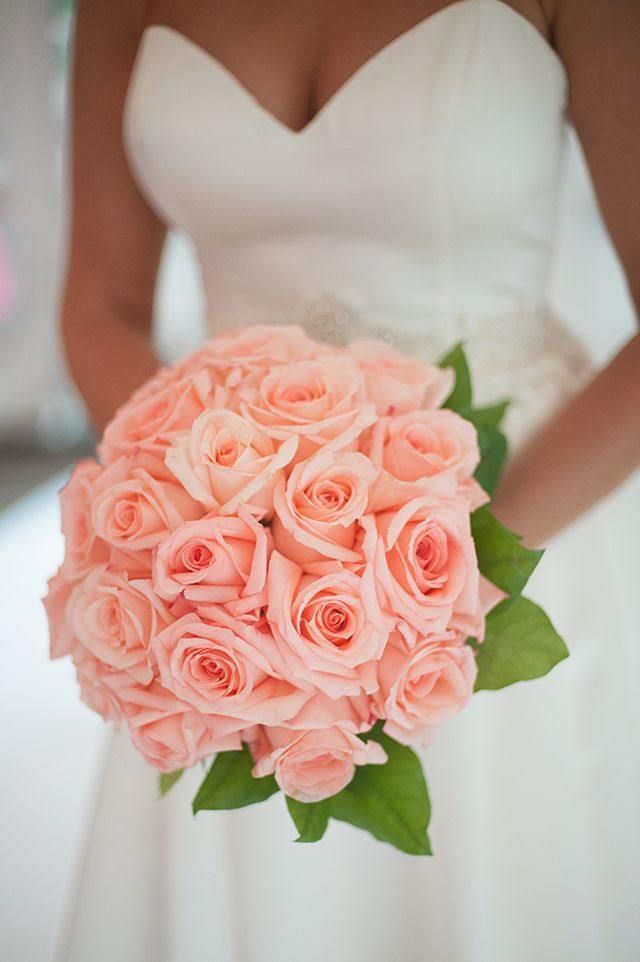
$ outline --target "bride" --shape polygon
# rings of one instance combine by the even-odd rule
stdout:
[[[189,802],[196,782],[185,777],[162,803],[156,798],[155,777],[120,735],[112,740],[63,957],[74,962],[198,962],[433,961],[442,962],[631,962],[639,947],[639,859],[637,517],[623,498],[577,519],[626,479],[640,459],[640,336],[634,337],[604,370],[592,372],[586,352],[547,305],[569,115],[583,145],[602,210],[634,294],[640,297],[640,120],[638,113],[640,10],[635,0],[454,0],[256,2],[83,0],[79,8],[75,49],[72,233],[61,323],[70,367],[98,430],[156,366],[150,331],[155,280],[167,228],[186,230],[198,248],[210,332],[259,321],[303,324],[315,336],[337,341],[373,335],[431,361],[460,339],[468,346],[480,402],[513,397],[508,429],[514,452],[495,501],[496,513],[534,545],[555,538],[531,585],[568,640],[573,656],[547,680],[487,697],[480,695],[424,755],[434,804],[434,859],[410,859],[339,823],[319,846],[291,846],[292,831],[279,799],[240,813],[190,815]]]

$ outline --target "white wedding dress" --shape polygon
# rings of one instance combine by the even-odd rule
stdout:
[[[125,734],[114,737],[109,753],[62,956],[66,962],[421,962],[633,962],[640,952],[640,909],[638,645],[637,518],[603,506],[556,541],[533,578],[530,593],[548,608],[573,653],[548,679],[477,697],[423,755],[434,807],[432,860],[407,857],[344,824],[333,823],[320,845],[298,846],[281,798],[239,812],[190,814],[190,801],[203,772],[190,772],[165,800],[157,800],[156,775],[134,754]],[[156,24],[144,33],[128,93],[123,129],[131,168],[145,197],[169,225],[188,232],[198,249],[211,332],[259,321],[303,324],[315,336],[338,341],[361,336],[383,337],[400,349],[433,361],[460,339],[468,346],[480,402],[511,396],[508,431],[517,445],[590,376],[586,352],[546,305],[565,155],[567,78],[561,61],[529,22],[500,0],[461,0],[402,34],[359,68],[303,130],[295,133],[271,115],[217,60],[175,30]],[[628,745],[628,764],[621,764],[620,743]]]

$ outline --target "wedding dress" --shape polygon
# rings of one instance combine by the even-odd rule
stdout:
[[[431,831],[434,859],[405,856],[346,825],[334,823],[320,845],[298,846],[281,797],[239,812],[190,814],[190,801],[203,772],[192,771],[160,802],[154,773],[136,756],[124,733],[112,740],[62,956],[68,962],[320,962],[419,962],[632,962],[640,947],[638,797],[638,606],[632,574],[640,569],[631,519],[604,506],[554,542],[532,581],[530,593],[549,609],[573,654],[547,679],[496,693],[481,693],[423,755],[434,807]],[[567,77],[561,61],[529,22],[500,0],[460,0],[400,35],[358,69],[302,131],[293,131],[267,111],[222,64],[182,34],[161,24],[146,28],[125,102],[124,133],[131,168],[148,202],[170,226],[188,232],[197,246],[211,332],[255,322],[299,323],[317,337],[340,342],[357,337],[382,337],[400,349],[432,361],[461,339],[470,354],[479,403],[512,397],[507,431],[516,447],[591,374],[586,351],[547,305],[566,146]],[[628,744],[628,765],[621,762],[620,742]]]

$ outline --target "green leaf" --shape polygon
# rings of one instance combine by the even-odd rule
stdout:
[[[506,458],[508,447],[506,439],[499,427],[509,405],[509,401],[502,401],[497,404],[468,411],[464,414],[476,427],[481,456],[481,462],[475,474],[476,479],[490,495],[495,491]]]
[[[480,427],[478,431],[478,439],[481,455],[481,461],[475,473],[475,478],[488,494],[492,496],[497,487],[506,458],[508,449],[507,441],[503,433],[497,428],[490,428]]]
[[[164,796],[182,776],[184,769],[178,769],[174,771],[167,773],[164,772],[159,775],[159,785],[160,795]]]
[[[330,810],[330,799],[312,803],[303,803],[288,797],[285,802],[299,835],[295,842],[310,843],[318,841],[323,837],[328,825]]]
[[[472,386],[470,373],[463,345],[459,344],[439,361],[439,366],[443,368],[450,367],[454,369],[456,377],[455,387],[443,406],[452,409],[472,422],[476,428],[481,455],[481,462],[475,474],[476,480],[490,495],[495,491],[506,458],[508,447],[506,439],[499,426],[510,403],[505,400],[490,406],[472,409]]]
[[[544,553],[542,550],[532,550],[523,546],[519,537],[501,524],[491,513],[485,505],[473,513],[471,520],[472,532],[477,552],[480,571],[491,582],[513,596],[520,594]]]
[[[430,815],[430,803],[425,779],[421,764],[414,752],[391,739],[377,728],[362,737],[366,740],[372,738],[381,744],[387,753],[388,761],[382,765],[367,765],[358,767],[351,783],[337,795],[330,799],[331,816],[365,830],[381,841],[388,842],[405,853],[417,855],[431,855],[431,850],[427,832]]]
[[[487,407],[476,408],[468,412],[468,417],[477,428],[499,428],[509,406],[510,402],[504,399],[503,401]]]
[[[459,344],[439,361],[440,368],[453,368],[456,376],[455,384],[452,392],[442,406],[463,414],[471,408],[472,400],[472,389],[470,373],[464,349],[462,344]]]
[[[501,602],[487,617],[485,641],[477,648],[478,675],[475,686],[476,691],[484,689],[496,690],[520,681],[530,680],[547,674],[554,666],[567,657],[569,653],[563,641],[542,609],[528,598],[521,597]]]
[[[273,776],[254,778],[251,773],[253,761],[246,744],[241,751],[226,751],[218,754],[201,785],[192,804],[194,814],[201,810],[217,810],[238,808],[264,801],[279,790]]]

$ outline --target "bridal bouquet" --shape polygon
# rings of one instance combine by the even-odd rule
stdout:
[[[181,363],[159,372],[117,412],[98,446],[99,459],[79,463],[60,495],[66,554],[45,601],[50,624],[52,657],[71,655],[84,701],[106,719],[125,722],[135,747],[159,770],[162,793],[189,767],[206,760],[207,771],[193,803],[193,810],[241,808],[281,791],[303,842],[320,840],[331,818],[346,821],[411,854],[428,854],[429,797],[421,763],[412,747],[429,745],[439,725],[465,707],[474,692],[541,676],[568,654],[544,612],[520,593],[540,557],[494,519],[487,505],[507,449],[499,425],[507,404],[474,408],[467,364],[460,346],[434,367],[404,356],[378,341],[359,341],[341,349],[312,340],[298,327],[259,326],[217,337]]]

